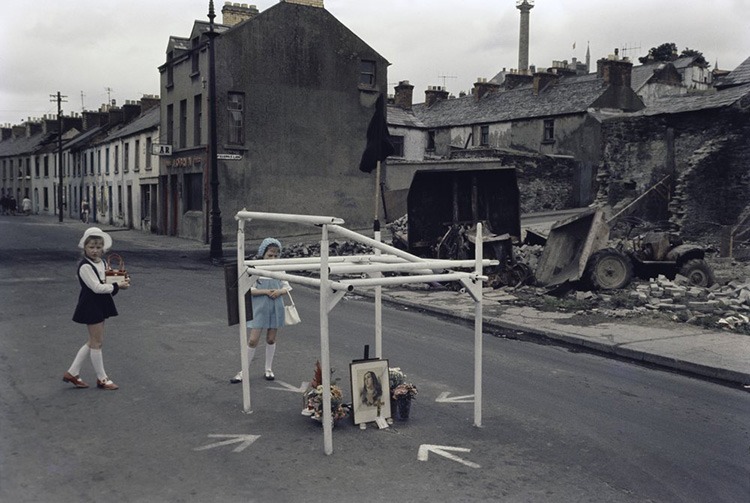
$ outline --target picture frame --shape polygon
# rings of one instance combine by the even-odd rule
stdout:
[[[378,417],[385,419],[391,418],[389,371],[388,359],[373,359],[371,360],[358,360],[350,363],[350,379],[352,398],[352,414],[354,425],[377,421]]]

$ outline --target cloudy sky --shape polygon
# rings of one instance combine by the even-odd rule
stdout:
[[[97,108],[109,99],[136,100],[144,94],[159,94],[158,66],[163,63],[169,35],[188,36],[195,19],[207,20],[208,0],[3,0],[0,25],[0,124],[19,124],[28,118],[57,113],[49,95],[59,91],[68,98],[62,109],[66,112]],[[513,0],[325,0],[326,9],[389,61],[389,94],[400,80],[409,80],[415,87],[414,102],[423,101],[427,85],[444,85],[453,95],[470,89],[478,77],[491,78],[504,67],[517,68],[518,56],[519,13]],[[699,49],[714,68],[732,69],[750,56],[750,0],[537,0],[530,16],[530,63],[540,68],[550,66],[553,60],[584,59],[588,43],[593,63],[617,47],[635,61],[652,47],[672,41],[681,49]],[[279,0],[257,0],[253,3],[262,11]],[[215,1],[218,22],[224,0]]]

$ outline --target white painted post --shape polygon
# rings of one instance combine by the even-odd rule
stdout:
[[[475,314],[475,348],[474,393],[475,397],[474,404],[474,426],[481,427],[482,423],[482,361],[483,345],[482,334],[483,320],[482,297],[482,283],[483,237],[483,231],[482,224],[480,221],[477,225],[475,245],[475,256],[476,262],[475,269],[477,288],[477,294],[474,300]]]
[[[321,371],[323,391],[322,420],[324,435],[324,453],[329,456],[333,452],[332,433],[333,422],[331,414],[330,365],[329,327],[328,302],[329,295],[331,290],[329,284],[328,260],[329,250],[328,226],[323,223],[322,228],[320,247],[320,327],[321,355]]]
[[[245,219],[239,219],[238,224],[237,247],[237,267],[238,289],[239,325],[239,330],[241,349],[240,353],[241,359],[241,367],[243,375],[242,385],[243,399],[243,413],[251,413],[251,400],[249,378],[249,365],[247,351],[247,315],[245,305],[245,296],[246,292],[240,279],[245,273],[245,235],[244,231],[245,223]]]
[[[382,285],[375,286],[375,357],[379,359],[382,358]],[[381,232],[379,229],[374,232],[374,239],[379,242],[381,242]],[[382,252],[380,248],[375,248],[375,255],[381,255]],[[378,277],[381,274],[376,273]]]

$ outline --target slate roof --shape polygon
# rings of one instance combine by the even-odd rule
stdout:
[[[395,105],[388,105],[387,110],[387,122],[389,126],[419,128],[426,128],[423,122],[418,119],[412,110],[405,110]]]
[[[637,66],[633,66],[631,74],[631,87],[634,91],[638,92],[643,86],[647,84],[656,71],[664,67],[667,64],[663,62],[651,63]]]
[[[717,91],[709,91],[698,93],[693,93],[684,95],[664,97],[656,100],[643,110],[629,114],[630,116],[636,115],[649,116],[663,114],[673,114],[726,107],[731,106],[743,97],[750,94],[750,83]]]
[[[717,83],[717,87],[726,87],[740,85],[750,83],[750,57],[749,57],[727,75],[721,79],[719,83]]]
[[[56,133],[39,133],[34,135],[21,137],[0,141],[0,157],[10,157],[24,155],[29,155],[37,150],[47,142],[56,137]]]
[[[66,144],[66,149],[71,149],[86,148],[90,142],[96,139],[97,135],[106,129],[106,126],[99,125],[85,131],[75,137]]]
[[[155,107],[148,110],[135,119],[115,130],[111,131],[107,137],[108,140],[129,136],[140,132],[158,127],[160,123],[160,107]]]
[[[429,108],[424,103],[413,106],[415,116],[424,123],[425,127],[434,128],[496,122],[583,113],[602,96],[608,87],[603,80],[592,73],[587,75],[563,77],[555,85],[550,85],[538,95],[534,95],[533,86],[529,84],[510,90],[501,90],[485,95],[479,101],[472,95],[439,101]]]

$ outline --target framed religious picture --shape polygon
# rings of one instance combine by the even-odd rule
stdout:
[[[363,360],[355,361],[350,364],[350,373],[352,396],[352,408],[354,424],[377,421],[379,417],[384,420],[391,417],[390,397],[388,360],[375,359],[373,360]]]

